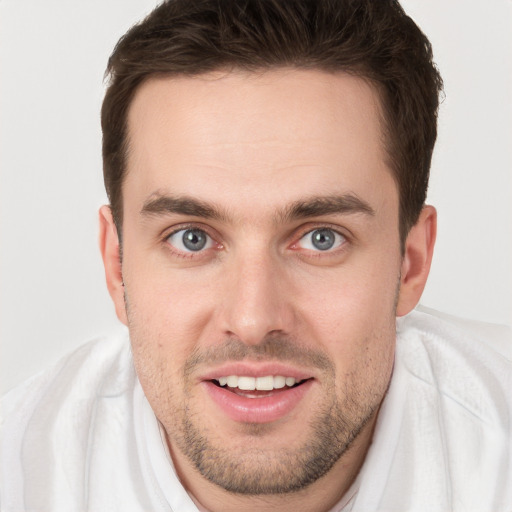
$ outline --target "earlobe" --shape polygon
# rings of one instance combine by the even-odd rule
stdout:
[[[405,249],[401,269],[400,289],[397,306],[396,315],[403,316],[410,312],[418,303],[424,289],[430,270],[436,237],[437,227],[437,213],[434,207],[426,205],[423,209],[417,222],[410,230],[405,243]]]
[[[124,290],[118,233],[112,215],[110,207],[105,205],[100,208],[99,215],[99,245],[104,265],[107,288],[114,303],[117,316],[121,322],[127,325],[127,320],[124,296]]]

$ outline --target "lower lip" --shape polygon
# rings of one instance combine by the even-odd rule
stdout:
[[[266,423],[278,420],[286,416],[295,409],[311,387],[313,380],[308,380],[302,384],[293,388],[282,390],[276,390],[273,395],[256,398],[248,398],[237,394],[223,387],[218,386],[209,381],[202,381],[210,396],[226,415],[234,421],[246,423]]]

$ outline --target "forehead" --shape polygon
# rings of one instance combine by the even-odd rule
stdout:
[[[281,69],[259,73],[237,72],[217,72],[194,77],[152,78],[138,89],[130,108],[128,117],[129,139],[125,201],[132,192],[142,200],[150,194],[160,191],[203,197],[212,200],[235,194],[239,198],[253,198],[252,194],[264,191],[266,197],[281,189],[280,200],[284,189],[293,200],[293,195],[341,193],[359,188],[378,191],[383,179],[388,185],[392,174],[387,166],[383,138],[380,101],[376,89],[365,80],[345,73],[327,73],[322,71]]]

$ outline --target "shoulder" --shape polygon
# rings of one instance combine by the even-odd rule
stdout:
[[[124,328],[120,328],[112,334],[93,339],[63,357],[54,365],[44,370],[8,392],[1,400],[1,420],[3,425],[13,414],[20,418],[23,414],[27,414],[41,402],[50,402],[61,405],[69,398],[76,402],[77,397],[85,398],[95,394],[104,386],[115,386],[120,376],[120,371],[131,362],[128,333]]]
[[[409,330],[415,330],[423,333],[428,336],[430,334],[442,338],[464,341],[463,344],[472,344],[476,349],[488,350],[512,362],[512,330],[509,326],[484,322],[452,316],[420,305],[418,308],[405,317],[398,320],[398,333],[404,333]]]
[[[100,444],[99,426],[106,425],[106,444],[111,447],[115,445],[117,431],[113,428],[129,408],[129,401],[136,379],[132,361],[127,331],[122,329],[112,335],[92,340],[61,359],[58,363],[7,393],[1,401],[2,433],[0,444],[0,494],[2,498],[2,510],[69,510],[69,504],[79,504],[85,501],[83,482],[87,480],[94,448]]]
[[[512,342],[510,328],[460,319],[429,310],[419,310],[398,320],[395,371],[399,385],[393,389],[402,399],[403,406],[400,418],[391,422],[398,433],[396,464],[398,471],[393,496],[400,496],[404,486],[417,489],[413,496],[421,510],[508,511],[512,502],[512,443],[512,363],[511,358]]]
[[[512,331],[508,327],[452,317],[435,311],[422,308],[411,313],[397,322],[397,357],[410,375],[435,391],[443,401],[450,404],[450,410],[463,409],[486,424],[501,424],[507,431],[510,427],[510,418],[512,410]]]

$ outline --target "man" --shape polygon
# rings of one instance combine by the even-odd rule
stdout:
[[[441,80],[432,61],[430,43],[395,1],[174,1],[163,4],[121,39],[109,62],[110,82],[102,109],[104,176],[110,204],[100,210],[100,242],[109,293],[130,335],[91,343],[6,397],[1,489],[2,510],[287,510],[300,511],[467,510],[506,511],[512,507],[511,400],[511,364],[503,354],[511,349],[488,328],[484,336],[428,314],[414,312],[428,275],[436,234],[436,211],[425,203]]]

